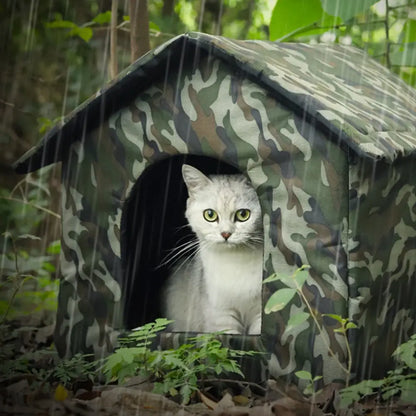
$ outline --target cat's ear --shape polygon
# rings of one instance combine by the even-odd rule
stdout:
[[[182,170],[182,176],[187,188],[190,195],[197,190],[206,186],[211,183],[211,180],[200,171],[192,166],[183,163]]]

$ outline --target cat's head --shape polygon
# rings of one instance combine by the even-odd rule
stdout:
[[[194,167],[184,164],[182,168],[182,175],[188,190],[189,197],[187,201],[186,216],[191,227],[198,237],[200,243],[208,245],[220,245],[225,247],[252,246],[263,244],[263,234],[261,210],[256,192],[246,178],[242,175],[213,175],[208,177]]]

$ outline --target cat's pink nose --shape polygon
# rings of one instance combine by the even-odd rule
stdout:
[[[227,232],[222,232],[221,235],[225,240],[229,240],[228,239],[231,235],[231,233]]]

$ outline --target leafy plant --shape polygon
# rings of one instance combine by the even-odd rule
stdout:
[[[137,375],[143,375],[148,376],[150,371],[151,351],[149,347],[152,341],[160,331],[164,330],[171,321],[164,319],[156,319],[154,322],[148,323],[132,331],[127,337],[119,339],[120,347],[112,354],[106,358],[103,370],[107,377],[108,381],[117,379],[120,384],[127,378]]]
[[[55,350],[47,349],[25,353],[17,357],[15,355],[15,351],[6,351],[3,347],[0,351],[1,364],[0,362],[0,372],[4,378],[19,375],[26,375],[31,384],[33,389],[48,391],[52,385],[58,384],[69,389],[74,381],[85,380],[89,380],[93,381],[96,377],[97,362],[91,359],[92,355],[78,353],[69,359],[60,359]]]
[[[57,305],[58,281],[53,279],[53,274],[56,268],[52,262],[53,256],[59,253],[60,249],[60,243],[56,241],[51,243],[47,249],[47,255],[31,255],[24,249],[19,247],[19,242],[29,239],[32,240],[41,240],[37,237],[32,235],[23,235],[15,237],[7,231],[4,235],[6,242],[6,249],[4,253],[0,253],[0,261],[2,272],[0,284],[1,293],[0,302],[0,324],[4,323],[11,313],[18,312],[12,307],[17,306],[20,314],[29,314],[36,311],[45,310],[55,311]]]
[[[51,198],[51,193],[49,189],[48,182],[50,177],[51,167],[46,167],[36,174],[29,174],[23,179],[18,182],[11,191],[0,188],[0,230],[13,230],[13,234],[21,236],[25,235],[30,236],[39,225],[48,215],[54,218],[60,219],[60,215],[48,208]]]
[[[316,391],[315,387],[315,383],[323,378],[321,377],[323,376],[315,376],[315,377],[308,371],[303,370],[295,372],[295,375],[301,380],[303,380],[307,382],[306,386],[303,391],[304,394],[308,396],[319,393],[320,391],[321,390]]]
[[[396,360],[398,364],[397,368],[388,372],[385,378],[378,380],[365,380],[345,388],[340,391],[340,396],[341,400],[340,404],[341,408],[345,408],[358,401],[368,396],[377,395],[384,401],[388,401],[394,397],[396,397],[407,403],[416,404],[416,333],[408,341],[402,344],[394,351],[392,355]]]
[[[407,403],[416,404],[416,398],[415,394],[416,388],[416,333],[406,342],[397,347],[392,355],[398,363],[397,368],[388,372],[386,377],[380,380],[364,380],[349,387],[348,383],[351,372],[352,362],[352,355],[347,336],[349,330],[357,328],[355,323],[336,314],[322,314],[321,316],[333,319],[339,323],[339,327],[333,331],[342,334],[345,340],[348,361],[346,367],[341,363],[323,336],[322,339],[325,343],[329,352],[347,375],[346,387],[340,391],[340,407],[345,408],[367,396],[378,395],[381,400],[387,401],[393,398],[398,398]],[[302,266],[290,276],[283,276],[274,274],[263,282],[267,283],[279,281],[288,287],[279,289],[272,294],[265,306],[265,312],[270,313],[283,310],[296,295],[300,298],[306,307],[308,312],[300,312],[289,319],[286,330],[301,324],[311,317],[320,333],[323,331],[317,312],[313,309],[303,293],[302,288],[306,281],[309,266]],[[315,383],[320,380],[321,376],[313,376],[309,371],[298,371],[294,374],[300,379],[306,381],[305,395],[315,395]]]
[[[58,359],[53,369],[52,369],[50,377],[55,381],[59,382],[63,385],[68,386],[73,380],[84,379],[94,380],[96,377],[97,362],[91,360],[92,354],[83,354],[77,353],[69,359]]]
[[[312,318],[316,327],[321,335],[323,334],[323,328],[318,317],[318,312],[312,306],[304,294],[302,289],[309,274],[308,270],[310,266],[304,265],[295,271],[292,275],[288,276],[279,275],[275,273],[263,281],[265,284],[278,281],[287,287],[276,290],[270,297],[267,302],[264,309],[266,314],[279,311],[285,308],[292,300],[297,295],[305,306],[307,311],[304,311],[291,316],[287,323],[286,331],[301,324],[310,318]],[[322,339],[329,353],[346,375],[346,385],[348,385],[352,364],[352,355],[347,336],[347,331],[358,327],[348,319],[335,314],[323,314],[320,316],[325,316],[334,319],[340,323],[340,327],[333,331],[343,334],[347,350],[347,365],[345,366],[339,359],[330,346],[324,335]],[[308,380],[317,381],[310,376]]]
[[[10,192],[0,189],[0,226],[7,230],[0,235],[0,243],[2,247],[0,254],[0,324],[5,322],[7,318],[14,317],[19,314],[26,315],[38,311],[55,311],[57,304],[58,281],[54,280],[56,257],[60,252],[60,241],[52,241],[45,247],[45,241],[36,235],[33,235],[39,231],[39,226],[47,218],[60,219],[59,215],[48,208],[51,196],[49,188],[50,168],[45,168],[39,173],[26,175],[24,179],[18,182]]]
[[[193,394],[208,377],[220,375],[224,373],[233,373],[243,377],[240,367],[236,359],[243,356],[256,354],[252,352],[235,350],[224,347],[217,338],[218,333],[202,335],[190,338],[188,343],[183,344],[176,349],[162,350],[154,350],[150,349],[151,340],[172,321],[158,318],[155,322],[147,324],[131,333],[128,337],[121,340],[121,346],[111,355],[105,361],[103,368],[108,380],[117,380],[120,384],[127,378],[137,375],[143,376],[154,382],[154,391],[159,393],[168,394],[172,396],[180,396],[181,402],[185,404],[189,402]]]

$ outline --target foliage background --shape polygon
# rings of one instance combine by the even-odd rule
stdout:
[[[339,43],[353,45],[362,49],[388,67],[412,86],[416,86],[416,0],[146,0],[89,0],[73,2],[65,0],[5,0],[0,3],[0,236],[0,260],[1,290],[0,315],[6,313],[11,296],[30,281],[29,294],[56,289],[47,283],[54,279],[58,265],[56,258],[60,246],[53,242],[59,238],[59,165],[22,178],[14,174],[11,165],[27,150],[39,141],[44,133],[57,121],[94,93],[134,59],[146,51],[185,31],[194,30],[232,38],[315,43]],[[20,306],[30,314],[36,305],[20,300]]]

